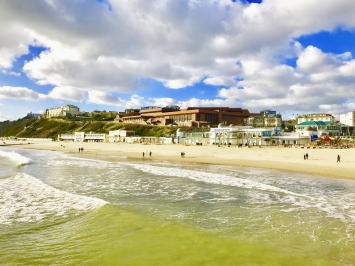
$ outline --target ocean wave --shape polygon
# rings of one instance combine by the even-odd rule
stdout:
[[[317,196],[317,197],[305,194],[300,194],[274,186],[251,180],[222,174],[212,173],[193,170],[189,170],[178,168],[161,167],[145,164],[141,164],[123,163],[138,170],[160,176],[173,176],[185,178],[196,181],[212,184],[237,187],[247,189],[251,189],[268,192],[277,192],[274,196],[279,202],[287,203],[306,209],[315,208],[326,213],[330,217],[349,221],[355,221],[354,212],[349,209],[353,209],[352,201],[342,201],[341,204],[335,204],[330,202],[328,198],[322,195]],[[284,210],[285,211],[289,211],[289,208]]]
[[[20,173],[12,177],[0,181],[0,224],[27,223],[40,221],[45,219],[59,216],[63,218],[67,217],[71,215],[76,215],[86,211],[96,209],[108,203],[106,201],[96,198],[74,194],[57,189],[46,184],[34,177],[23,173]]]
[[[260,190],[267,191],[277,192],[300,197],[303,197],[303,195],[299,194],[283,189],[273,186],[246,179],[231,176],[220,174],[205,172],[198,171],[194,170],[188,170],[176,168],[161,167],[144,164],[133,164],[127,163],[124,165],[128,165],[138,170],[156,175],[173,176],[181,177],[191,179],[197,181],[213,184],[231,186],[250,189],[256,189]]]
[[[11,152],[5,151],[0,151],[0,157],[4,157],[6,158],[12,162],[16,163],[17,166],[26,165],[24,164],[29,164],[31,161],[31,159],[20,154],[16,152],[12,151]]]

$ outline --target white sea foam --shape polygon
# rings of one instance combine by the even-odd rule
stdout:
[[[19,166],[27,164],[31,162],[31,159],[13,151],[12,152],[4,151],[0,151],[0,157],[4,157],[12,162],[16,163],[17,166]]]
[[[101,207],[107,203],[106,201],[92,197],[77,195],[57,189],[46,184],[32,176],[21,173],[13,177],[1,180],[0,181],[0,224],[9,224],[21,222],[37,222],[51,217],[65,217]]]
[[[173,176],[188,178],[197,181],[213,184],[240,187],[240,188],[255,189],[266,191],[270,191],[282,193],[295,196],[303,197],[303,195],[299,194],[283,189],[273,186],[269,185],[246,179],[220,174],[218,174],[193,170],[188,170],[176,168],[161,167],[144,164],[132,164],[128,163],[124,165],[129,165],[136,169],[156,175]]]
[[[61,167],[62,166],[85,167],[102,168],[115,167],[120,167],[120,164],[119,164],[112,162],[101,160],[92,159],[73,156],[72,156],[65,154],[61,154],[58,161],[58,157],[46,161],[46,165],[51,166]]]
[[[160,176],[173,176],[185,178],[201,182],[220,185],[231,186],[248,189],[270,192],[277,192],[275,196],[279,202],[289,203],[304,208],[315,208],[324,212],[331,217],[346,220],[355,221],[352,201],[343,201],[341,205],[330,202],[328,198],[321,195],[317,197],[309,195],[296,193],[291,191],[274,186],[251,180],[227,175],[192,170],[188,170],[177,168],[159,167],[146,164],[140,164],[124,163],[138,170]],[[277,194],[282,194],[285,196],[277,196]],[[348,208],[353,210],[345,210]]]

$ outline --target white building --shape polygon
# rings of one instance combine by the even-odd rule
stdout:
[[[131,137],[135,135],[135,133],[134,131],[122,130],[115,130],[113,131],[109,131],[109,142],[125,142],[125,141],[127,137]]]
[[[355,125],[355,111],[351,112],[349,112],[345,114],[341,114],[340,117],[340,123],[348,126],[354,127]]]
[[[276,127],[272,128],[268,127],[264,128],[256,128],[249,126],[235,126],[225,127],[221,125],[217,128],[211,128],[209,132],[184,132],[179,129],[177,131],[176,138],[176,142],[182,144],[207,144],[222,145],[257,146],[284,145],[305,145],[309,144],[311,140],[310,137],[301,135],[296,133],[283,133],[280,128]]]
[[[210,144],[215,144],[219,145],[226,144],[236,145],[255,146],[285,145],[306,145],[311,142],[309,136],[302,136],[298,134],[294,133],[286,133],[282,132],[280,128],[276,127],[272,128],[269,127],[265,128],[256,128],[249,126],[237,126],[233,127],[225,127],[211,128],[209,136],[210,138]]]
[[[234,127],[225,127],[211,128],[209,138],[210,136],[210,144],[215,144],[222,145],[220,144],[242,145],[246,145],[250,146],[257,145],[264,145],[277,144],[274,142],[273,144],[272,136],[276,135],[281,131],[277,128],[254,128],[250,126],[236,126]]]
[[[81,112],[80,111],[78,107],[73,105],[65,105],[65,106],[54,108],[46,109],[44,113],[43,112],[43,117],[47,118],[58,117],[62,117],[69,116],[69,117],[77,115]]]
[[[296,132],[302,136],[305,136],[315,138],[323,136],[339,136],[341,132],[341,129],[339,125],[331,122],[329,121],[308,121],[297,124],[295,127],[296,129]]]
[[[304,122],[320,121],[325,122],[335,123],[335,118],[333,115],[329,114],[321,113],[317,113],[319,114],[309,114],[301,115],[297,117],[297,124],[300,124]]]
[[[93,132],[88,133],[82,132],[76,132],[73,134],[66,134],[58,135],[58,140],[60,141],[64,141],[83,142],[105,142],[106,140],[106,134],[96,133],[91,133]]]

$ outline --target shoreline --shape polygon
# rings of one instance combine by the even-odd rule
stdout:
[[[146,154],[144,160],[152,160],[178,162],[184,162],[204,164],[226,165],[235,166],[272,169],[284,171],[303,173],[325,177],[355,180],[355,149],[323,149],[307,150],[293,148],[275,147],[257,147],[247,148],[207,146],[187,146],[175,144],[169,145],[151,145],[137,144],[115,143],[87,143],[50,142],[46,143],[16,145],[16,147],[21,147],[29,149],[60,151],[67,153],[111,156],[124,156],[130,159],[143,160],[143,152]],[[336,162],[337,153],[341,155],[342,160],[341,164]],[[309,153],[309,160],[303,160],[303,154]],[[78,151],[79,147],[83,147],[85,152],[79,153]],[[179,157],[181,152],[185,152],[186,156],[183,158]],[[151,150],[153,157],[148,157]]]

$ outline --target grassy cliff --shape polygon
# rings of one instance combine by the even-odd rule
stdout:
[[[114,122],[96,121],[72,121],[57,119],[48,119],[24,118],[14,121],[10,121],[0,122],[0,136],[32,137],[51,138],[57,138],[58,134],[78,132],[79,131],[86,132],[107,133],[111,130],[124,129],[133,131],[140,136],[171,136],[175,134],[177,128],[175,127],[157,126],[126,124]]]

